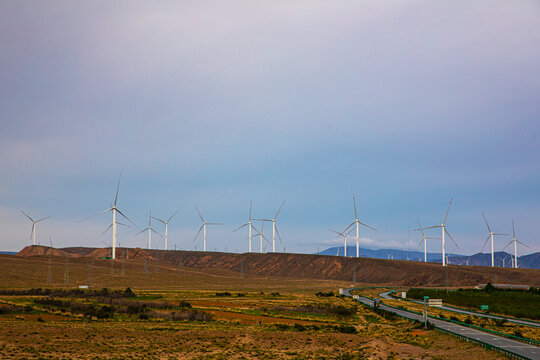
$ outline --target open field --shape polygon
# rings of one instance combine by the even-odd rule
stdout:
[[[6,271],[0,282],[5,294],[0,296],[0,307],[4,309],[0,315],[0,358],[13,359],[197,359],[201,358],[264,359],[346,359],[413,358],[450,359],[458,356],[468,359],[499,359],[500,355],[433,330],[424,330],[406,320],[385,318],[371,309],[358,306],[350,299],[332,295],[338,288],[351,286],[351,282],[274,276],[266,277],[217,268],[203,269],[184,266],[178,267],[164,261],[140,260],[116,261],[93,259],[82,257],[69,257],[66,278],[66,260],[62,257],[52,257],[51,271],[52,281],[47,283],[49,257],[45,256],[22,257],[5,255],[0,257],[0,265]],[[77,292],[61,293],[60,289],[73,289],[82,284],[91,284],[90,291],[105,287],[123,292],[128,286],[135,292],[135,297],[115,297],[113,290],[93,296],[81,295]],[[23,294],[20,289],[39,288],[53,289],[52,293]],[[8,295],[7,289],[15,289],[15,293]]]

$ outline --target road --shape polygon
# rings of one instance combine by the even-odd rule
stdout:
[[[514,353],[527,359],[540,360],[540,347],[505,338],[480,331],[475,329],[444,321],[430,318],[429,321],[434,326],[443,330],[483,342]],[[415,314],[410,312],[389,307],[383,304],[380,304],[380,308],[387,311],[395,313],[405,318],[413,320],[423,321],[422,315]],[[360,295],[357,300],[369,306],[373,306],[373,301]],[[344,289],[343,294],[347,296],[353,296],[349,293],[351,289]]]
[[[459,309],[453,307],[443,306],[437,307],[438,308],[453,312],[469,315],[480,317],[500,320],[505,319],[506,321],[522,325],[534,327],[540,327],[540,323],[532,322],[524,320],[519,319],[502,317],[470,311]],[[389,296],[390,292],[384,292],[378,295],[384,299],[396,300],[396,298]],[[423,305],[423,301],[413,300],[408,300],[422,305]]]

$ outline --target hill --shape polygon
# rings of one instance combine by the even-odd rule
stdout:
[[[540,270],[525,269],[496,268],[476,266],[456,266],[452,265],[443,268],[440,264],[409,261],[366,258],[349,258],[320,255],[276,253],[246,253],[242,254],[210,252],[174,251],[117,248],[118,259],[126,258],[127,263],[140,265],[144,261],[152,260],[156,263],[166,264],[173,269],[180,267],[204,270],[221,270],[249,276],[332,280],[354,282],[370,285],[437,286],[471,286],[488,282],[540,286]],[[28,246],[18,253],[17,258],[45,258],[51,251],[55,257],[90,258],[100,259],[110,254],[110,249],[84,248],[73,248],[53,249],[41,246]]]

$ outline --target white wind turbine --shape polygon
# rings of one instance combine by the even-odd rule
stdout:
[[[250,206],[248,222],[233,230],[233,232],[235,232],[240,229],[246,226],[248,226],[248,234],[249,244],[248,249],[249,247],[249,253],[253,252],[252,251],[252,229],[258,231],[252,224],[252,220],[251,216],[252,212],[252,202],[250,202]],[[258,235],[262,236],[262,232]],[[262,243],[262,239],[261,237],[261,241]],[[262,245],[261,248],[262,250]]]
[[[150,209],[149,218],[149,223],[147,228],[143,229],[134,236],[136,236],[146,231],[148,231],[148,236],[147,249],[151,249],[151,236],[152,232],[153,232],[158,235],[158,236],[163,237],[163,236],[153,229],[152,230],[151,223],[151,219],[153,218],[151,215],[151,211]]]
[[[47,219],[51,217],[50,216],[37,220],[32,219],[32,218],[23,211],[21,209],[21,213],[27,217],[32,223],[32,228],[30,236],[30,238],[33,242],[33,245],[36,245],[36,224],[39,222]]]
[[[352,231],[353,229],[346,233],[341,233],[336,231],[332,229],[328,229],[331,231],[335,233],[339,236],[343,237],[344,241],[344,257],[347,257],[347,238]],[[338,250],[339,252],[339,249]]]
[[[491,237],[491,257],[492,267],[496,266],[495,265],[494,254],[494,236],[496,235],[507,236],[508,234],[498,233],[494,233],[491,229],[483,212],[482,213],[482,214],[489,232],[489,234],[485,241],[485,242],[481,250],[482,253],[488,241]]]
[[[178,209],[177,211],[170,216],[166,221],[160,219],[152,216],[152,218],[164,224],[165,226],[165,234],[164,232],[165,238],[164,236],[165,242],[165,250],[168,250],[168,224],[171,220],[179,211]]]
[[[196,205],[195,206],[196,210],[200,218],[201,218],[202,224],[194,239],[192,240],[194,241],[196,240],[201,231],[202,229],[203,231],[203,251],[206,252],[206,226],[209,225],[223,225],[223,223],[209,223],[205,222],[205,221]]]
[[[272,243],[273,251],[275,254],[275,238],[276,232],[281,243],[281,238],[277,229],[276,220],[277,217],[280,212],[286,201],[284,200],[281,205],[276,214],[272,219],[255,219],[253,220],[261,221],[265,221],[272,222]]]
[[[514,259],[513,264],[514,268],[517,268],[518,267],[517,260],[517,243],[519,243],[529,248],[529,246],[518,240],[517,239],[515,233],[514,219],[512,219],[513,238],[503,249],[503,250],[511,244],[514,243]]]
[[[459,247],[447,230],[445,224],[450,207],[452,203],[453,199],[451,199],[445,215],[443,221],[441,225],[432,226],[424,228],[423,229],[439,228],[439,226],[442,230],[442,265],[444,266],[446,265],[445,260],[446,262],[445,247],[445,234],[448,235],[457,248],[459,248]],[[418,230],[420,229],[415,229]]]
[[[353,202],[355,215],[355,219],[344,231],[344,232],[348,230],[351,226],[356,225],[356,257],[359,257],[359,225],[362,225],[375,231],[377,231],[376,229],[359,221],[357,217],[357,213],[355,201],[355,197],[353,194]]]
[[[427,239],[435,239],[440,240],[439,238],[431,237],[427,237],[424,232],[422,227],[419,222],[420,221],[417,221],[419,228],[418,230],[420,230],[422,234],[422,239],[417,248],[418,249],[423,242],[424,244],[424,262],[427,262]]]
[[[127,225],[116,221],[116,214],[117,212],[126,219],[137,228],[139,227],[134,223],[125,215],[117,208],[117,202],[120,182],[123,170],[121,171],[118,182],[115,196],[114,203],[111,208],[108,209],[81,220],[79,222],[84,221],[96,216],[107,212],[112,211],[112,223],[102,234],[103,236],[112,226],[112,259],[115,259],[116,254],[117,230],[116,228],[117,224],[126,226],[130,227]]]

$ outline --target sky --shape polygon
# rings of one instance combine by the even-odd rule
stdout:
[[[267,1],[77,1],[0,1],[0,250],[17,251],[30,244],[31,223],[19,210],[35,218],[52,217],[38,224],[36,242],[57,247],[78,246],[101,247],[111,244],[111,232],[101,235],[112,221],[110,213],[82,222],[78,221],[110,207],[114,199],[117,182],[123,168],[117,207],[142,229],[148,225],[148,213],[163,219],[180,210],[169,226],[169,245],[188,250],[202,249],[201,239],[193,240],[201,223],[194,207],[195,203],[207,221],[225,225],[208,227],[208,250],[244,252],[248,249],[247,231],[231,231],[248,221],[251,200],[254,218],[272,218],[283,201],[287,200],[276,221],[282,240],[277,240],[277,251],[312,253],[342,242],[328,229],[343,230],[355,219],[352,197],[355,193],[359,220],[377,229],[360,228],[360,245],[369,248],[415,249],[421,239],[416,223],[428,226],[441,224],[450,199],[454,198],[446,224],[460,249],[448,242],[447,251],[464,254],[479,253],[488,234],[482,215],[483,210],[493,231],[512,234],[512,219],[516,219],[516,237],[530,247],[519,247],[520,254],[540,251],[540,237],[535,229],[540,219],[540,3],[536,1]],[[118,227],[120,246],[146,247],[147,236],[135,228]],[[500,250],[513,236],[495,238],[495,250]],[[440,241],[428,242],[428,251],[440,251]],[[163,240],[155,235],[152,247],[163,249]],[[266,223],[263,234],[271,240],[271,225]],[[162,234],[164,228],[155,221],[155,229]]]

